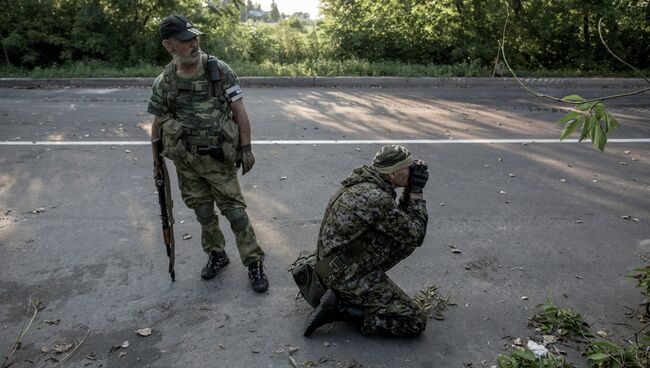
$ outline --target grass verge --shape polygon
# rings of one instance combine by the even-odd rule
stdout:
[[[395,61],[372,61],[356,59],[348,60],[308,60],[291,63],[283,63],[267,61],[260,63],[255,63],[248,61],[228,61],[232,68],[241,76],[386,76],[409,77],[492,77],[493,69],[473,62],[450,65],[437,65],[407,64]],[[46,78],[97,77],[154,77],[160,73],[164,65],[143,64],[124,67],[97,60],[84,60],[73,63],[45,68],[25,69],[4,65],[0,66],[0,77]],[[522,77],[636,77],[633,73],[607,70],[595,70],[564,69],[560,70],[517,70],[518,75]],[[644,75],[650,75],[650,70],[645,70]]]

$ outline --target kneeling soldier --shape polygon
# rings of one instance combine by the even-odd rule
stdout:
[[[386,272],[410,254],[423,243],[427,226],[428,216],[422,190],[428,179],[427,165],[422,161],[414,161],[410,152],[404,147],[397,145],[388,145],[381,148],[374,158],[372,166],[365,165],[354,170],[330,200],[319,233],[315,262],[311,264],[325,292],[307,319],[304,335],[309,336],[322,325],[337,321],[347,321],[360,325],[362,334],[384,333],[402,336],[413,336],[421,333],[426,327],[426,315],[405,292],[387,276]],[[406,187],[398,205],[395,200],[397,187]]]

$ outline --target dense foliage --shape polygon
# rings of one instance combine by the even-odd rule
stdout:
[[[506,41],[509,60],[518,68],[539,69],[614,70],[624,68],[611,57],[600,43],[597,30],[598,19],[603,18],[605,36],[611,48],[629,62],[641,68],[648,68],[650,57],[650,0],[321,0],[323,20],[311,21],[297,16],[285,18],[277,22],[252,21],[247,15],[249,9],[260,7],[250,1],[232,0],[0,0],[2,11],[0,27],[4,63],[23,68],[46,67],[84,60],[96,60],[123,66],[165,63],[168,58],[158,39],[158,24],[163,17],[171,13],[187,14],[205,34],[203,47],[227,60],[258,63],[292,63],[309,61],[350,59],[395,61],[417,64],[451,64],[468,63],[490,68],[495,61],[506,13],[510,11],[510,24]],[[281,9],[275,6],[266,21],[276,20]]]

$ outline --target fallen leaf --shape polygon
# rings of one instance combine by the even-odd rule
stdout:
[[[141,336],[145,336],[144,337],[148,336],[152,334],[152,329],[150,328],[143,328],[135,331],[135,333]]]
[[[544,344],[553,344],[557,342],[557,337],[553,335],[544,335],[542,336]]]
[[[513,344],[517,346],[523,346],[523,342],[521,338],[516,338],[518,339],[513,340]]]
[[[59,343],[55,343],[55,344],[50,351],[54,351],[56,353],[62,353],[67,352],[72,349],[74,345],[72,344]]]

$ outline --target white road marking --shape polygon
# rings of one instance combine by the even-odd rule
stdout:
[[[561,141],[558,139],[402,139],[380,139],[378,140],[254,140],[252,143],[256,145],[335,145],[352,144],[356,145],[371,144],[523,144],[521,143],[533,144],[579,143],[577,139],[568,139]],[[150,145],[150,141],[0,141],[0,146],[33,146],[37,145],[54,146],[135,146]],[[632,139],[608,139],[607,143],[650,143],[650,138],[634,138]],[[582,143],[591,143],[587,141]]]

